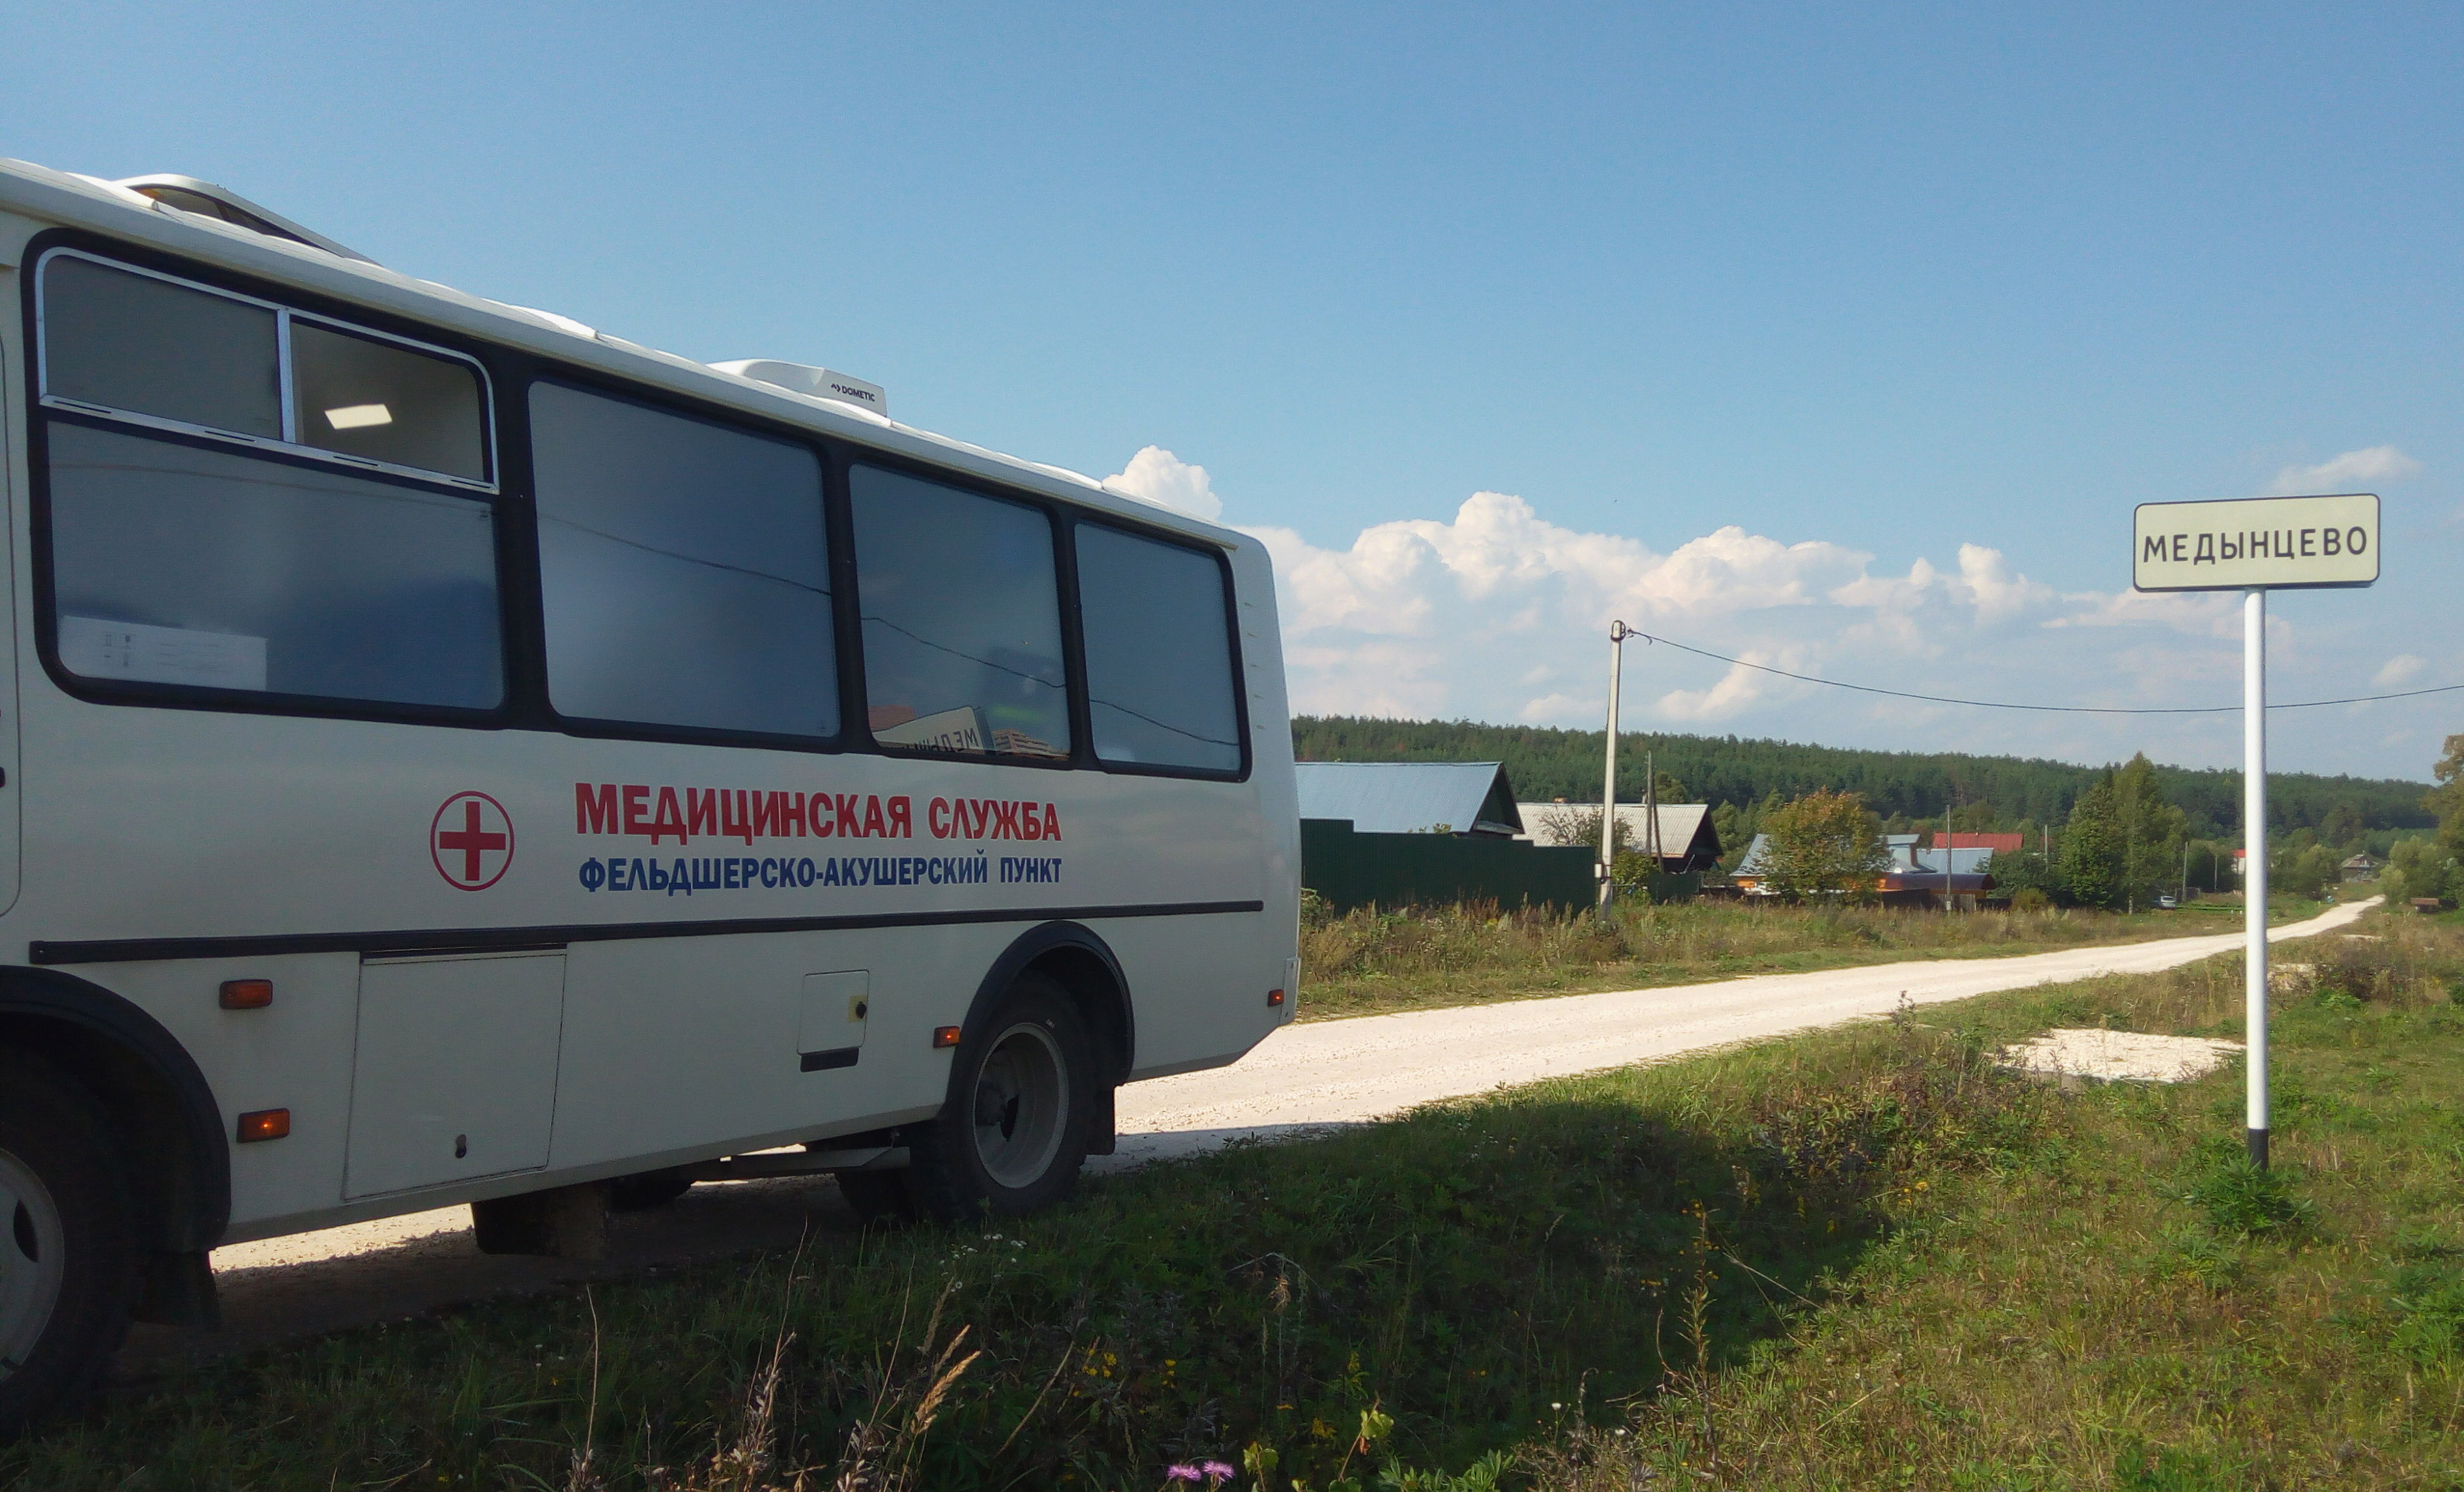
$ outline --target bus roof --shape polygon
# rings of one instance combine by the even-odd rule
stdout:
[[[1036,491],[1077,505],[1178,530],[1234,550],[1255,544],[1234,530],[1117,491],[1081,472],[1007,454],[903,424],[838,401],[812,397],[627,340],[561,315],[504,303],[402,274],[333,247],[278,236],[153,200],[126,186],[0,157],[0,210],[20,216],[18,223],[0,218],[0,268],[15,267],[32,234],[53,226],[86,230],[285,283],[531,353],[774,418],[863,446]]]

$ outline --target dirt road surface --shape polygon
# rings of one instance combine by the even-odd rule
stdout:
[[[2043,983],[2170,969],[2239,947],[2239,932],[2012,957],[1932,960],[1404,1013],[1283,1027],[1235,1066],[1134,1085],[1119,1096],[1120,1152],[1089,1164],[1098,1174],[1205,1150],[1238,1137],[1271,1138],[1378,1118],[1420,1103],[1889,1014],[1903,997],[1919,1006]],[[211,1335],[140,1327],[117,1365],[122,1381],[151,1377],[207,1358],[475,1300],[649,1270],[855,1232],[857,1222],[827,1179],[791,1179],[699,1186],[671,1207],[618,1218],[607,1259],[591,1263],[480,1255],[471,1240],[467,1207],[450,1208],[216,1250],[212,1259],[224,1303],[225,1328]],[[2272,942],[2347,926],[2371,903],[2354,903],[2271,932]]]

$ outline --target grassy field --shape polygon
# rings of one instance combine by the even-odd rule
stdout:
[[[2241,1164],[2238,1074],[2174,1088],[2055,1086],[2008,1076],[1990,1061],[1996,1044],[2060,1024],[2235,1035],[2241,998],[2233,962],[1929,1007],[1913,1017],[1463,1101],[1313,1142],[1236,1150],[1089,1185],[1076,1201],[1021,1224],[886,1232],[575,1293],[472,1306],[136,1387],[0,1456],[0,1486],[28,1489],[1160,1487],[1175,1464],[1289,1489],[1540,1487],[2211,1487],[2456,1485],[2464,1467],[2464,920],[2387,915],[2286,954],[2319,966],[2320,987],[2277,1001],[2276,1171],[2260,1177]]]
[[[2232,932],[2238,926],[2239,903],[2206,901],[2176,911],[2124,915],[2087,910],[1946,914],[1922,909],[1792,907],[1705,901],[1623,909],[1606,925],[1594,916],[1525,911],[1501,917],[1488,909],[1457,907],[1306,915],[1302,936],[1304,985],[1298,1019],[1311,1020],[1522,998],[1688,983],[1756,974],[1795,972],[1915,959],[2008,956],[2086,945]],[[2316,915],[2322,904],[2280,897],[2271,902],[2271,920],[2281,923]]]

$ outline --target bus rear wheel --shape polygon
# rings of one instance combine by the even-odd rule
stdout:
[[[1063,1198],[1072,1191],[1086,1155],[1099,1078],[1094,1069],[1094,1042],[1067,992],[1046,976],[1031,974],[1020,976],[978,1029],[966,1032],[957,1050],[948,1099],[936,1119],[909,1130],[908,1192],[920,1215],[940,1220],[959,1220],[985,1213],[1021,1215]]]
[[[0,1440],[6,1440],[85,1390],[105,1367],[125,1333],[136,1256],[119,1158],[99,1107],[83,1089],[33,1059],[0,1051]]]

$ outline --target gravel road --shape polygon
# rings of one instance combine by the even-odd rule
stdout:
[[[2239,932],[2012,957],[1931,960],[1371,1017],[1283,1027],[1235,1066],[1134,1085],[1120,1094],[1120,1152],[1090,1164],[1100,1174],[1207,1149],[1236,1137],[1271,1137],[1374,1119],[1423,1102],[1888,1014],[1903,997],[1922,1005],[2044,983],[2170,969],[2240,946]],[[856,1222],[826,1179],[792,1179],[699,1186],[672,1207],[618,1218],[608,1258],[593,1263],[479,1255],[470,1238],[467,1208],[456,1207],[220,1249],[212,1257],[225,1306],[225,1329],[209,1335],[140,1327],[117,1365],[122,1381],[149,1377],[197,1360],[488,1297],[629,1274],[856,1229]],[[2370,903],[2355,903],[2271,932],[2271,940],[2306,936],[2350,924]]]

